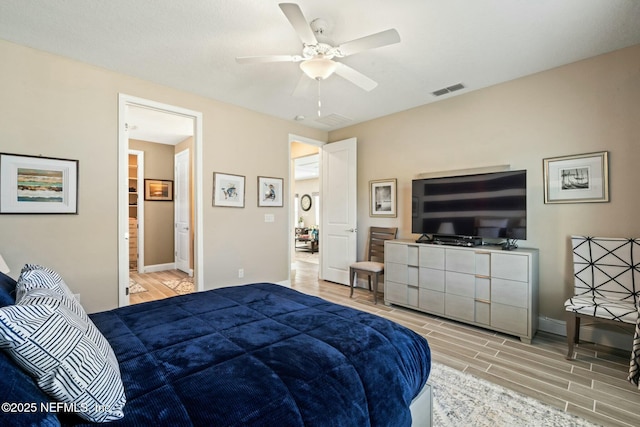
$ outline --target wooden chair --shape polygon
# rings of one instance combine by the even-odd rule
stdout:
[[[640,271],[637,266],[640,259],[640,239],[572,236],[575,294],[564,303],[568,315],[566,324],[568,348],[567,359],[573,359],[574,345],[579,343],[581,317],[620,325],[624,323],[634,325],[639,317],[637,307],[640,288]]]
[[[376,227],[371,227],[369,231],[369,244],[367,260],[351,264],[349,269],[350,279],[350,297],[353,297],[354,284],[357,279],[357,274],[363,274],[367,275],[369,290],[372,291],[372,276],[373,278],[373,283],[374,303],[377,304],[377,295],[379,278],[384,272],[384,241],[395,239],[397,231],[397,227],[392,228]]]

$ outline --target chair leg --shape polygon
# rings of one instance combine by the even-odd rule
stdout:
[[[349,270],[349,275],[350,275],[349,279],[350,281],[350,298],[352,298],[354,289],[354,275],[356,274],[354,270],[351,267]]]
[[[568,347],[568,351],[566,359],[570,360],[573,359],[574,344],[577,344],[579,341],[579,329],[580,319],[577,314],[572,312],[567,316],[566,325],[567,341]]]
[[[378,286],[378,276],[377,272],[374,276],[373,286],[374,300],[374,304],[377,304]]]
[[[368,274],[367,279],[368,279],[368,283],[369,291],[372,291],[371,274]]]

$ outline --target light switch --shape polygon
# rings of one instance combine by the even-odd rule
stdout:
[[[265,222],[268,223],[270,222],[274,222],[275,219],[274,214],[265,214],[264,219]]]

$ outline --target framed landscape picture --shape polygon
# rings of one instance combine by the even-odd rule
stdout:
[[[144,179],[144,199],[147,201],[173,201],[173,180]]]
[[[214,172],[213,177],[214,181],[213,186],[213,206],[244,208],[245,190],[245,176]]]
[[[609,202],[608,171],[608,151],[543,159],[544,177],[544,203],[572,203],[595,202]]]
[[[283,178],[275,178],[258,176],[258,207],[283,207]]]
[[[78,214],[78,172],[79,164],[78,160],[72,160],[35,156],[0,153],[0,213],[5,214]]]
[[[370,181],[370,217],[396,217],[397,213],[396,208],[397,204],[396,199],[396,189],[397,179],[384,179],[382,180],[374,180]]]

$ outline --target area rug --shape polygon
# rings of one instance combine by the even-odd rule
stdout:
[[[146,291],[148,290],[138,283],[132,280],[130,280],[129,289],[129,294],[134,294],[144,292],[148,292]]]
[[[180,279],[166,280],[162,281],[163,284],[176,292],[177,294],[182,295],[192,293],[195,291],[195,286],[193,282],[193,278],[188,277],[186,278]]]
[[[433,425],[437,427],[480,426],[500,427],[505,426],[525,426],[564,427],[568,426],[587,427],[592,427],[596,425],[543,403],[539,401],[469,374],[464,373],[434,361],[429,381],[432,386],[433,400]]]

